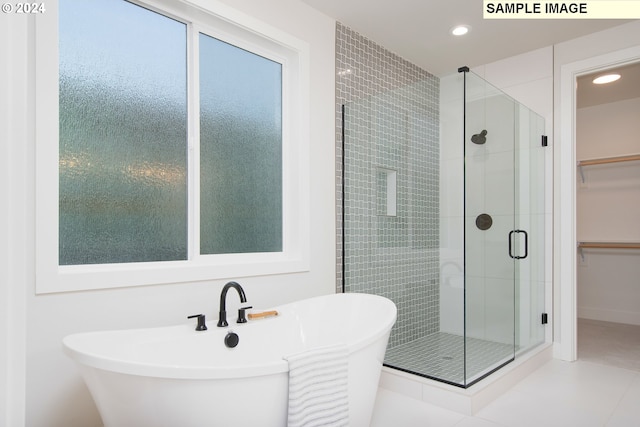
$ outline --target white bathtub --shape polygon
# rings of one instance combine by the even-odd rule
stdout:
[[[396,306],[389,300],[379,296],[364,294],[334,294],[309,299],[273,308],[279,312],[278,316],[236,324],[234,318],[229,320],[229,327],[218,329],[214,318],[207,319],[208,331],[194,331],[195,321],[184,325],[145,329],[83,333],[68,336],[62,341],[65,352],[77,362],[106,427],[204,427],[221,426],[282,427],[287,425],[288,384],[288,364],[282,356],[333,344],[346,344],[349,350],[348,389],[350,427],[369,427],[383,359],[390,330],[396,319]],[[224,338],[230,329],[238,334],[240,341],[236,348],[226,348]]]

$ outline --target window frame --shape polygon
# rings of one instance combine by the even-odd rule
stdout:
[[[208,0],[158,0],[130,1],[132,3],[187,24],[188,128],[187,146],[188,150],[188,255],[186,261],[172,261],[58,266],[59,184],[58,26],[58,0],[47,3],[47,13],[39,16],[34,25],[35,59],[37,65],[35,73],[36,207],[36,294],[199,281],[302,272],[308,271],[310,262],[309,175],[309,48],[307,43],[219,2]],[[282,146],[283,252],[200,255],[199,158],[199,85],[198,40],[200,32],[282,64]]]

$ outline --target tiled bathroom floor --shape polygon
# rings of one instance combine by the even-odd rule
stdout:
[[[541,427],[640,427],[640,372],[579,360],[573,363],[565,362],[554,359],[543,366],[473,416],[467,416],[451,411],[381,388],[379,389],[371,427]]]
[[[583,319],[578,319],[578,355],[581,360],[624,368],[629,370],[640,371],[640,326]]]
[[[388,349],[385,356],[385,364],[458,384],[463,384],[466,370],[468,383],[497,367],[513,357],[513,346],[490,341],[468,338],[466,350],[467,360],[466,368],[464,362],[464,340],[462,336],[443,333],[435,333],[416,340]]]
[[[371,427],[555,427],[640,427],[640,365],[638,361],[640,346],[640,327],[602,322],[579,320],[578,361],[571,363],[558,360],[551,360],[473,416],[467,416],[451,411],[381,388],[379,390]]]

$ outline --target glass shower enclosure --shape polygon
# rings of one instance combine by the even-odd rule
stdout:
[[[544,309],[544,119],[463,67],[458,73],[434,81],[416,82],[343,105],[342,274],[344,291],[374,293],[390,298],[398,306],[398,319],[391,334],[385,360],[387,366],[465,388],[515,359],[518,354],[544,342],[544,327],[541,320]]]

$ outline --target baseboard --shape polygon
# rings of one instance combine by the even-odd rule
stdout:
[[[595,308],[591,307],[578,307],[578,318],[582,318],[592,320],[596,320],[617,323],[636,325],[640,325],[640,312],[635,312],[615,310]]]

